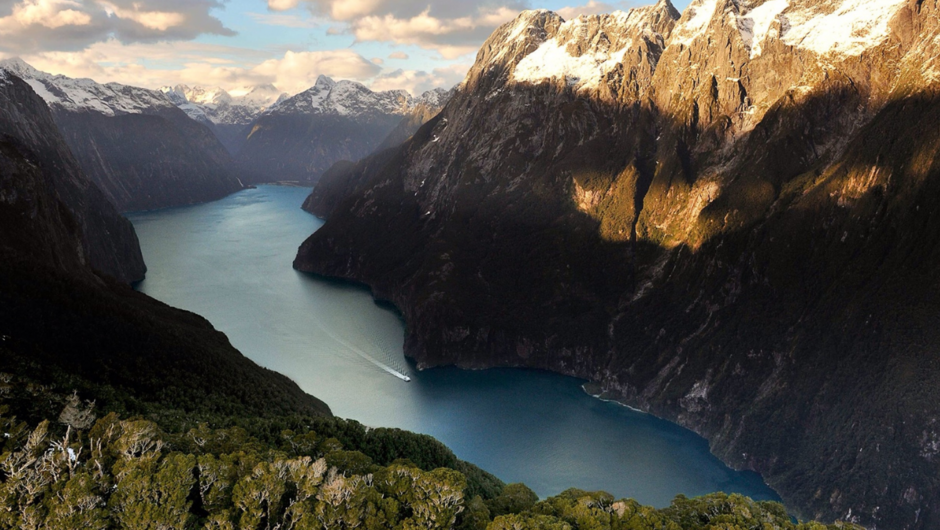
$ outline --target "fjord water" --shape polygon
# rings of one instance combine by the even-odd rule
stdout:
[[[507,482],[525,482],[541,496],[554,495],[569,487],[605,491],[662,508],[677,494],[692,496],[717,491],[738,492],[760,499],[778,499],[755,473],[732,471],[709,453],[706,441],[693,433],[665,421],[587,396],[580,386],[583,381],[539,371],[502,369],[470,372],[447,368],[418,372],[402,358],[404,326],[396,312],[375,304],[367,290],[296,272],[290,267],[299,244],[323,223],[299,208],[310,189],[263,185],[210,204],[131,214],[149,270],[139,290],[168,304],[198,313],[227,335],[235,347],[259,364],[287,375],[308,392],[327,402],[337,416],[354,419],[370,426],[397,427],[434,436],[452,448],[459,457],[479,465]],[[410,383],[394,376],[382,367],[408,372]]]

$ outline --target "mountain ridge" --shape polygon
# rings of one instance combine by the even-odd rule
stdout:
[[[162,92],[112,83],[100,84],[88,79],[76,79],[44,73],[17,59],[0,61],[0,67],[21,76],[50,107],[60,130],[83,170],[120,211],[143,210],[203,202],[219,198],[243,188],[231,157],[207,127],[192,120]]]
[[[747,3],[702,0],[679,15],[668,2],[622,15],[585,16],[568,22],[547,11],[528,11],[502,27],[484,44],[455,99],[382,163],[367,160],[345,171],[358,175],[351,189],[335,189],[326,224],[299,248],[296,269],[369,283],[377,297],[395,302],[409,323],[405,351],[423,367],[451,364],[473,368],[509,365],[549,369],[597,382],[607,396],[677,422],[709,438],[713,452],[733,466],[758,470],[789,504],[816,518],[849,520],[879,528],[930,528],[940,520],[933,444],[940,412],[929,390],[940,384],[940,368],[928,345],[940,343],[926,323],[938,285],[924,268],[934,254],[937,164],[938,48],[937,2],[840,1]]]
[[[427,115],[441,108],[450,92],[440,89],[430,90],[416,97],[403,90],[373,91],[361,83],[347,80],[336,81],[321,74],[312,88],[272,105],[253,122],[244,144],[237,156],[237,161],[251,176],[253,182],[284,180],[314,183],[335,163],[344,160],[358,160],[379,149],[391,135],[391,142],[407,139]]]

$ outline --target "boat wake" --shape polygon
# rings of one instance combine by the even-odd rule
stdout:
[[[370,350],[374,350],[378,355],[373,355],[352,343],[343,336],[342,330],[338,333],[334,331],[336,328],[332,326],[321,326],[328,335],[347,350],[381,370],[406,382],[410,382],[411,378],[405,366],[403,356],[394,354],[396,349],[388,345],[379,344],[376,340],[368,340],[371,346]]]

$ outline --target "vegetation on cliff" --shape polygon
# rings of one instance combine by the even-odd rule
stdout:
[[[322,417],[215,418],[223,427],[158,415],[158,421],[141,417],[123,419],[113,412],[96,419],[97,404],[23,376],[0,372],[0,528],[97,529],[343,529],[546,529],[699,530],[712,529],[849,530],[852,525],[795,524],[779,504],[719,493],[694,499],[679,496],[668,509],[656,509],[628,500],[615,500],[610,494],[572,489],[542,501],[523,484],[505,484],[474,466],[456,459],[451,451],[432,438],[393,429],[369,429],[355,422]],[[21,411],[28,418],[57,410],[41,422],[22,421]]]

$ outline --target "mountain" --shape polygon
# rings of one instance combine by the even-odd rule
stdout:
[[[2,151],[3,170],[0,174],[0,206],[3,212],[1,248],[15,248],[62,271],[88,269],[94,269],[127,283],[143,279],[146,269],[133,226],[115,210],[98,188],[87,180],[58,130],[45,104],[26,82],[0,69],[0,147]]]
[[[161,92],[111,83],[102,85],[87,79],[73,79],[59,75],[54,76],[38,71],[19,59],[0,61],[0,68],[25,80],[48,104],[67,143],[84,171],[120,211],[153,209],[215,200],[243,188],[230,156],[207,127],[195,122],[179,109]]]
[[[940,256],[940,162],[940,27],[936,0],[815,0],[765,1],[695,0],[680,16],[666,0],[645,8],[566,21],[550,11],[528,11],[496,31],[484,45],[456,96],[408,142],[377,164],[374,158],[346,168],[358,184],[338,191],[326,224],[303,244],[294,263],[297,269],[368,283],[377,297],[394,302],[407,320],[406,352],[422,367],[454,364],[465,367],[524,366],[551,370],[594,381],[603,395],[685,425],[709,439],[712,451],[732,466],[757,470],[800,514],[829,520],[846,519],[876,528],[925,529],[940,526],[940,356],[940,337],[933,322],[940,309],[940,284],[932,268]]]
[[[0,472],[0,526],[7,528],[119,528],[275,527],[476,529],[483,528],[571,528],[695,529],[715,525],[778,528],[782,530],[858,530],[854,527],[795,523],[780,504],[720,493],[694,499],[678,496],[670,507],[658,509],[604,493],[570,489],[542,502],[524,484],[507,484],[485,471],[458,459],[450,449],[431,437],[390,428],[375,428],[332,417],[327,405],[301,391],[293,382],[244,358],[201,317],[159,303],[96,271],[86,262],[87,233],[82,233],[81,215],[66,202],[74,188],[95,189],[71,158],[46,103],[22,79],[0,70],[0,272]],[[97,234],[106,240],[123,238],[121,231]],[[104,201],[101,211],[120,218]]]
[[[401,120],[376,149],[374,153],[363,159],[360,164],[347,160],[339,160],[323,173],[311,193],[302,205],[303,209],[323,218],[328,217],[337,204],[354,189],[363,184],[362,180],[375,171],[375,166],[386,163],[395,157],[396,148],[408,140],[426,123],[440,113],[444,106],[456,93],[456,88],[449,90],[437,89],[426,92],[416,100],[412,108]]]
[[[70,152],[44,100],[27,83],[7,71],[0,71],[0,272],[0,372],[22,374],[87,394],[94,394],[100,404],[132,414],[146,413],[158,408],[179,413],[231,414],[250,413],[263,416],[290,413],[329,414],[329,408],[285,377],[257,366],[232,347],[226,337],[197,315],[169,307],[132,290],[126,283],[142,279],[145,269],[134,229],[89,181]],[[42,399],[34,399],[34,406],[42,406]]]
[[[235,91],[237,97],[220,88],[191,87],[184,85],[178,85],[174,87],[164,87],[160,90],[167,95],[169,99],[194,120],[209,126],[229,152],[234,156],[241,148],[250,131],[250,125],[267,109],[288,97],[287,93],[282,93],[273,85],[269,84],[242,88]]]
[[[401,123],[405,117],[413,117],[418,108],[425,108],[439,101],[444,94],[434,90],[415,99],[404,90],[374,92],[358,82],[336,81],[321,75],[313,87],[268,109],[254,122],[236,161],[249,173],[253,183],[282,180],[312,183],[317,181],[322,173],[339,160],[357,160],[373,152]]]
[[[438,88],[426,92],[414,99],[409,110],[398,124],[375,149],[376,152],[395,147],[410,139],[419,128],[439,113],[447,102],[455,95],[456,89],[447,90]]]

